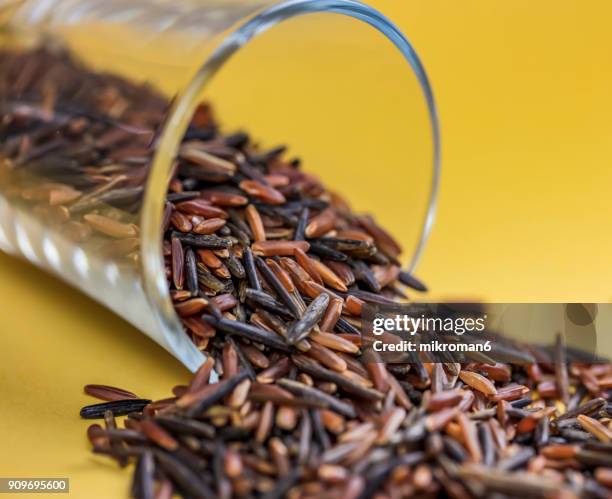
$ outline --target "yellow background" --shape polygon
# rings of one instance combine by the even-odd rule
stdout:
[[[531,1],[379,0],[370,2],[390,17],[407,33],[427,67],[440,108],[443,143],[443,179],[437,223],[418,272],[433,290],[429,298],[472,297],[503,301],[608,301],[612,298],[610,254],[612,249],[610,193],[612,186],[612,42],[609,36],[610,1],[547,0]],[[73,497],[125,497],[129,476],[104,459],[90,455],[84,434],[87,424],[78,418],[78,408],[91,401],[80,392],[86,382],[115,384],[151,398],[166,397],[172,385],[186,381],[188,374],[177,362],[124,322],[55,279],[18,260],[0,254],[0,335],[0,476],[69,476]],[[247,125],[260,136],[289,142],[306,160],[306,168],[320,174],[359,207],[369,208],[410,247],[412,233],[405,225],[418,211],[408,187],[426,185],[425,151],[414,151],[414,164],[394,164],[410,154],[398,155],[397,145],[426,139],[422,122],[406,124],[412,138],[401,135],[408,116],[403,112],[388,115],[389,101],[397,100],[399,110],[411,103],[398,79],[388,69],[399,62],[389,49],[377,56],[374,67],[355,64],[355,50],[360,50],[366,62],[372,54],[370,34],[360,31],[332,31],[323,23],[317,36],[335,36],[339,43],[338,61],[347,60],[345,67],[325,66],[320,53],[284,63],[272,86],[269,74],[260,70],[267,52],[287,56],[295,45],[291,30],[278,30],[286,45],[261,40],[259,59],[244,60],[240,79],[229,67],[224,85],[213,87],[213,96],[234,105],[220,105],[220,115],[230,123]],[[293,79],[291,88],[283,88],[283,79],[307,72],[311,63],[328,77],[341,76],[356,84],[333,87],[339,93],[335,109],[377,124],[361,130],[359,120],[341,124],[357,135],[353,140],[328,134],[338,124],[312,103],[329,97],[316,72]],[[369,85],[378,90],[370,96],[359,91]],[[159,81],[168,84],[176,76],[169,74]],[[317,113],[324,115],[323,124],[315,122]],[[422,201],[422,186],[413,196]]]

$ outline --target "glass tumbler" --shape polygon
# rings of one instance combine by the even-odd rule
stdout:
[[[178,358],[192,372],[206,359],[184,331],[172,305],[164,263],[162,233],[165,201],[175,159],[184,137],[206,135],[212,112],[202,99],[227,67],[263,33],[297,19],[313,19],[308,29],[298,29],[289,37],[305,50],[311,50],[309,43],[347,43],[349,39],[330,30],[320,34],[316,31],[328,21],[341,19],[370,29],[396,53],[413,82],[424,118],[414,127],[427,136],[426,150],[413,165],[429,173],[418,224],[413,233],[416,244],[407,268],[415,268],[433,224],[440,171],[438,123],[435,104],[425,70],[407,39],[391,21],[371,7],[353,0],[224,1],[108,0],[0,0],[0,250],[19,256],[54,274],[118,314]],[[263,71],[258,80],[275,79],[270,67],[282,68],[279,62],[261,58],[255,66]],[[112,146],[114,152],[109,161],[99,163],[99,152]],[[253,79],[252,66],[241,74],[245,89]],[[374,60],[377,54],[358,54],[358,61]],[[241,110],[230,106],[232,116],[240,116]],[[333,98],[323,112],[332,113]],[[337,141],[347,140],[339,130]],[[323,50],[317,60],[326,57]]]

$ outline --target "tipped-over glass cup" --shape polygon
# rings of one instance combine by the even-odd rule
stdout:
[[[0,7],[0,250],[22,257],[73,285],[144,332],[194,372],[206,357],[187,336],[173,308],[163,259],[162,223],[167,192],[179,146],[195,119],[206,125],[208,110],[201,102],[219,72],[265,32],[278,25],[313,18],[306,30],[300,24],[291,37],[305,42],[300,47],[311,50],[309,43],[325,43],[332,55],[336,44],[346,44],[350,40],[328,29],[316,32],[326,22],[347,22],[370,28],[401,57],[402,67],[415,84],[405,92],[412,92],[422,105],[420,116],[405,116],[414,121],[413,129],[426,130],[426,150],[409,167],[427,171],[428,179],[413,234],[416,244],[406,266],[414,270],[433,224],[439,178],[439,140],[436,110],[431,88],[421,62],[405,36],[390,20],[369,6],[353,0],[291,0],[279,2],[223,1],[210,2],[149,0],[7,0]],[[130,145],[117,147],[113,161],[96,165],[96,149],[123,142]],[[261,79],[275,78],[271,67],[282,68],[282,62],[260,59]],[[328,104],[308,95],[302,98],[333,113],[333,96]],[[92,141],[84,131],[102,123],[105,130]],[[377,54],[355,54],[355,59],[366,64]],[[314,58],[322,61],[328,53],[324,50]],[[245,86],[254,75],[244,72]],[[313,83],[324,77],[310,73]],[[337,141],[348,141],[339,130]],[[72,143],[67,153],[65,139]]]

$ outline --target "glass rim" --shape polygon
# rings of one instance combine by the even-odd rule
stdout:
[[[195,371],[205,359],[205,354],[199,351],[184,332],[173,307],[165,276],[162,253],[162,239],[160,231],[169,177],[178,150],[203,91],[220,68],[241,48],[254,38],[285,20],[311,13],[329,13],[340,14],[368,24],[382,34],[399,50],[419,82],[428,109],[432,140],[432,172],[426,211],[421,223],[420,233],[408,266],[408,271],[414,271],[422,255],[435,221],[441,172],[440,151],[440,131],[437,109],[431,86],[423,65],[411,44],[398,27],[379,11],[357,0],[285,0],[269,7],[265,7],[249,17],[225,37],[200,67],[185,89],[179,93],[173,103],[154,154],[150,173],[147,180],[141,214],[141,270],[144,290],[169,346],[190,370]]]

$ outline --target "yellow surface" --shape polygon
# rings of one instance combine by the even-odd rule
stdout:
[[[444,172],[438,220],[418,273],[432,286],[432,297],[479,297],[502,301],[609,301],[612,296],[610,255],[612,248],[610,193],[612,185],[612,72],[609,27],[612,5],[607,1],[442,1],[372,1],[407,33],[426,64],[438,100],[442,124]],[[115,384],[154,398],[168,395],[170,387],[187,379],[187,374],[171,357],[123,322],[58,281],[22,262],[0,255],[1,348],[0,353],[0,475],[69,476],[73,497],[94,498],[125,497],[129,478],[104,459],[90,456],[84,433],[87,424],[78,418],[78,409],[88,401],[80,389],[87,381]],[[261,70],[267,51],[281,57],[296,47],[291,30],[279,31],[287,44],[271,46],[262,38],[258,60],[244,60],[242,77],[229,78],[234,70],[229,67],[223,84],[211,89],[220,102],[220,114],[232,125],[248,125],[261,137],[290,142],[305,159],[308,169],[320,174],[357,205],[371,210],[410,246],[410,223],[424,193],[426,149],[412,149],[422,136],[422,108],[404,111],[413,101],[390,68],[400,63],[389,49],[370,61],[372,36],[363,30],[330,32],[324,23],[318,35],[342,38],[335,66],[333,54],[314,53],[307,58],[283,63],[271,83],[269,74]],[[313,66],[329,77],[346,78],[333,87],[339,96],[335,105]],[[374,67],[356,64],[355,49]],[[317,97],[335,108],[317,108]],[[343,137],[337,126],[347,126],[351,137]],[[348,113],[342,124],[333,110]],[[392,101],[399,103],[397,113],[388,113]],[[369,85],[373,89],[372,98],[361,93]],[[397,152],[404,140],[411,148]]]

